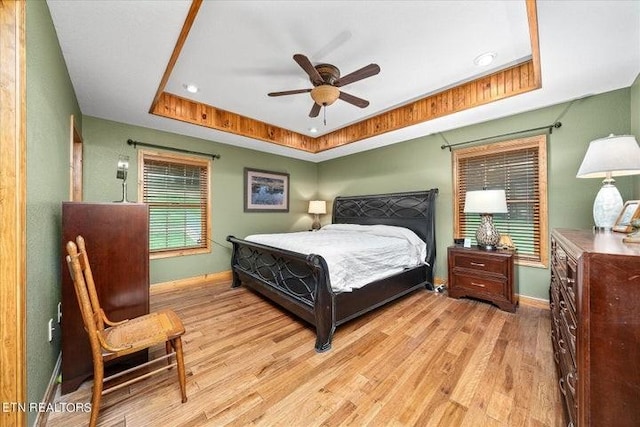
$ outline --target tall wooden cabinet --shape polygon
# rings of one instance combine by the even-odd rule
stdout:
[[[640,245],[622,243],[623,234],[573,230],[553,230],[551,239],[552,265],[550,300],[554,357],[558,371],[558,383],[567,411],[567,425],[580,426],[640,426]]]
[[[62,333],[62,394],[68,393],[78,388],[81,383],[93,374],[93,368],[89,343],[83,324],[73,285],[65,259],[67,241],[75,239],[77,235],[82,235],[85,239],[92,271],[101,305],[111,320],[118,321],[149,313],[149,249],[148,205],[139,203],[100,203],[66,202],[62,206]],[[138,363],[147,359],[146,353],[133,355],[128,361],[132,363]]]

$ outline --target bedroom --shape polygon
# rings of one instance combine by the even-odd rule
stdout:
[[[312,219],[305,213],[308,200],[318,198],[329,200],[339,194],[365,194],[422,189],[436,187],[440,189],[436,215],[438,219],[438,255],[435,274],[443,278],[446,273],[446,248],[452,240],[451,189],[451,153],[440,148],[444,140],[438,134],[423,136],[398,144],[317,163],[232,146],[84,115],[78,104],[45,2],[27,2],[27,217],[26,330],[26,402],[41,402],[57,360],[60,346],[59,331],[55,331],[53,344],[46,341],[47,320],[55,317],[59,294],[59,243],[60,202],[68,199],[69,117],[72,113],[81,123],[82,137],[86,144],[84,198],[89,201],[119,200],[121,190],[115,176],[115,160],[129,138],[168,146],[177,145],[192,150],[217,152],[223,157],[213,165],[213,240],[223,243],[227,234],[249,234],[264,231],[283,231],[307,229]],[[589,141],[608,133],[640,135],[640,84],[636,76],[627,85],[574,102],[562,118],[563,127],[551,136],[549,146],[549,228],[561,227],[584,228],[592,226],[591,205],[599,184],[598,180],[576,180],[575,175]],[[291,210],[285,214],[242,214],[242,169],[248,167],[288,172],[291,177]],[[465,141],[543,125],[552,122],[568,108],[568,101],[482,123],[449,130],[444,134],[449,142]],[[214,246],[214,254],[203,263],[201,256],[151,261],[151,283],[163,283],[228,270],[228,255]],[[531,298],[548,299],[549,269],[521,268],[521,293]],[[616,182],[625,200],[640,198],[640,179],[621,177]],[[638,53],[630,49],[619,53],[637,59]],[[135,200],[135,188],[130,185],[130,199]]]

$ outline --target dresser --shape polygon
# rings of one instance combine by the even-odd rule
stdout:
[[[76,390],[82,382],[93,375],[92,354],[66,261],[66,243],[81,234],[85,239],[90,263],[100,303],[106,314],[114,322],[143,315],[149,313],[149,246],[148,205],[139,203],[100,203],[66,202],[62,205],[62,253],[61,268],[62,296],[62,394]],[[144,352],[135,354],[123,360],[125,365],[137,364],[146,361],[148,355]]]
[[[511,312],[516,310],[517,302],[515,295],[515,285],[514,252],[507,250],[486,250],[475,247],[467,248],[452,245],[448,250],[448,295],[454,298],[471,297],[491,302],[504,310]]]
[[[556,229],[551,234],[551,284],[550,288],[551,334],[555,362],[558,373],[558,385],[565,403],[567,426],[640,426],[640,244],[623,244],[624,234],[608,232],[598,233],[593,231]]]

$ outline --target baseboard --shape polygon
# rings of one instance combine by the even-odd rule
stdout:
[[[207,274],[188,278],[165,282],[153,284],[150,287],[150,294],[154,295],[167,292],[171,292],[180,289],[201,285],[205,283],[216,284],[232,281],[232,271],[230,270],[220,272]]]
[[[58,384],[57,380],[61,370],[61,359],[62,353],[59,353],[55,366],[53,370],[52,375],[48,384],[43,397],[42,403],[47,406],[54,402],[55,395]],[[47,422],[49,411],[38,411],[36,418],[33,425],[37,427],[45,427]]]
[[[540,309],[549,310],[549,302],[548,300],[516,294],[516,299],[518,300],[520,305],[522,305]],[[434,283],[436,286],[443,285],[447,285],[447,279],[438,277],[434,277]]]
[[[193,286],[199,286],[205,283],[216,284],[232,281],[232,270],[225,271],[171,281],[154,284],[151,285],[150,290],[151,295],[174,291],[180,289],[187,288]],[[540,309],[549,310],[549,301],[544,299],[537,298],[521,295],[516,295],[519,301],[519,304]],[[446,285],[448,279],[439,277],[435,277],[434,282],[435,286]]]
[[[537,298],[526,296],[521,295],[517,295],[520,305],[523,305],[536,308],[541,309],[549,310],[549,301],[544,299]]]

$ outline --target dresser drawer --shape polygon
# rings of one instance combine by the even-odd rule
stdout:
[[[484,257],[476,255],[456,254],[454,258],[454,268],[464,268],[506,276],[508,267],[509,260],[506,258],[488,257]]]
[[[565,280],[563,282],[567,297],[567,301],[571,304],[574,314],[576,311],[576,297],[577,291],[576,287],[577,269],[577,263],[573,259],[569,258],[567,262],[567,272]]]
[[[562,337],[558,341],[559,375],[559,387],[566,404],[566,407],[569,413],[570,421],[575,424],[577,417],[577,378],[576,367],[570,355],[566,341]]]
[[[559,315],[561,328],[567,342],[569,350],[574,361],[577,361],[576,348],[576,338],[577,324],[575,314],[571,306],[567,301],[567,293],[565,288],[561,288],[560,297],[557,314]]]

